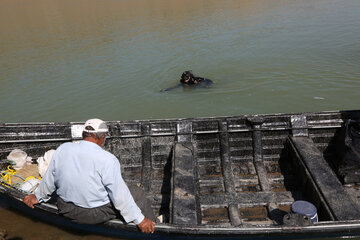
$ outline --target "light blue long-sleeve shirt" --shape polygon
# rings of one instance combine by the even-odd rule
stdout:
[[[134,200],[121,175],[121,170],[119,161],[114,155],[104,150],[96,144],[85,140],[78,143],[64,143],[58,148],[54,154],[47,170],[35,194],[39,202],[48,201],[52,193],[56,190],[58,196],[67,202],[71,202],[78,206],[86,208],[92,208],[104,205],[111,201],[120,212],[126,222],[133,222],[138,225],[144,218],[144,217]]]

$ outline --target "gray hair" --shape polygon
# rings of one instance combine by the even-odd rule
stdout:
[[[94,137],[98,138],[98,139],[102,137],[102,135],[106,134],[106,132],[97,132],[92,133],[84,131],[82,133],[83,140],[84,139],[88,137]],[[87,127],[88,129],[86,130],[95,130],[92,127],[88,126]]]

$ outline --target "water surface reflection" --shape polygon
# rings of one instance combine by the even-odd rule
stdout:
[[[111,0],[105,1],[89,0],[65,1],[55,0],[3,0],[0,6],[0,102],[2,111],[0,122],[57,121],[82,121],[95,116],[109,120],[238,115],[242,114],[313,111],[343,109],[356,109],[359,97],[360,33],[360,0],[341,1],[335,0],[301,1],[233,0],[225,1],[207,0],[185,1],[145,0]],[[190,69],[201,76],[214,80],[216,84],[209,90],[178,90],[162,94],[158,90],[175,85],[183,71]]]

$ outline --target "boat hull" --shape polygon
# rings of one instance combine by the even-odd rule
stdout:
[[[127,183],[141,185],[147,194],[156,215],[162,215],[164,222],[156,224],[156,232],[152,235],[143,235],[133,223],[125,225],[119,220],[112,220],[102,225],[85,225],[73,223],[57,215],[56,206],[50,203],[38,205],[35,210],[26,207],[22,202],[25,192],[0,184],[0,198],[19,210],[43,220],[65,228],[98,234],[131,238],[151,238],[158,239],[171,237],[178,238],[202,238],[213,237],[230,239],[247,238],[300,236],[305,238],[360,235],[360,207],[357,200],[360,195],[359,184],[344,184],[337,174],[337,158],[334,143],[337,134],[347,120],[360,118],[360,111],[334,111],[330,112],[289,114],[251,115],[232,117],[131,121],[109,121],[110,136],[104,147],[118,157],[121,164],[123,177]],[[55,149],[64,142],[81,140],[81,128],[83,123],[38,123],[0,124],[0,159],[5,159],[12,149],[19,148],[35,159],[51,149]],[[309,224],[304,222],[286,223],[283,217],[290,213],[291,204],[298,200],[306,200],[316,205],[319,222]],[[0,164],[5,168],[7,162],[3,160]]]

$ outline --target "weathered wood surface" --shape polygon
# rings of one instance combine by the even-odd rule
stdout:
[[[176,143],[174,150],[174,161],[173,166],[172,177],[172,199],[171,218],[173,224],[184,225],[197,225],[197,211],[199,211],[197,208],[196,198],[195,177],[193,153],[193,147],[191,143]]]
[[[244,228],[249,225],[270,227],[276,225],[272,218],[272,212],[288,212],[291,204],[294,200],[303,199],[316,203],[322,215],[319,219],[327,221],[354,218],[352,214],[333,212],[331,205],[322,191],[329,183],[324,180],[313,178],[311,172],[305,167],[303,171],[293,164],[292,153],[287,141],[289,136],[307,137],[319,151],[314,155],[308,156],[310,163],[317,162],[319,158],[329,164],[327,169],[322,169],[324,174],[335,168],[336,154],[333,150],[333,139],[343,122],[350,118],[360,117],[360,111],[259,115],[250,116],[159,120],[129,121],[117,121],[109,122],[110,135],[104,146],[120,160],[124,180],[129,183],[141,184],[149,195],[155,214],[164,216],[166,225],[174,223],[185,226],[235,227]],[[54,149],[62,143],[68,141],[78,141],[82,135],[74,131],[81,129],[82,123],[35,123],[33,124],[0,124],[0,159],[5,159],[12,149],[17,148],[24,149],[34,160],[50,149]],[[347,192],[351,192],[351,189],[347,186]],[[310,184],[312,178],[314,184]]]
[[[291,140],[300,158],[302,166],[310,173],[311,179],[315,184],[315,186],[324,199],[329,208],[336,220],[351,220],[360,219],[360,212],[356,203],[355,204],[345,190],[343,186],[318,149],[310,138],[306,137],[292,137]]]

